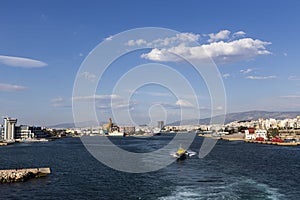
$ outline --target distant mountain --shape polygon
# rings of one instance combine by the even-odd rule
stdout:
[[[62,124],[51,125],[47,127],[55,129],[56,127],[56,129],[59,128],[74,128],[75,126],[75,124],[73,123],[60,123]]]
[[[283,112],[277,111],[279,112],[261,111],[248,111],[246,112],[230,113],[225,116],[225,124],[229,123],[233,121],[254,120],[256,120],[260,118],[268,119],[269,118],[281,119],[290,118],[294,118],[298,116],[300,116],[300,111],[287,111]],[[204,118],[202,119],[194,119],[178,121],[168,124],[167,125],[171,126],[186,125],[201,124],[206,125],[204,124],[209,124],[211,120],[211,118]],[[106,123],[108,122],[101,122],[99,123],[91,121],[86,121],[88,122],[81,122],[77,124],[80,129],[81,126],[81,128],[101,125]],[[73,123],[63,123],[61,124],[60,124],[49,126],[49,128],[75,128],[75,124]],[[220,121],[217,119],[221,119],[223,118],[222,114],[217,116],[213,117],[213,121]]]
[[[300,116],[300,111],[286,111],[282,112],[278,111],[279,112],[261,111],[248,111],[246,112],[230,113],[225,115],[225,124],[235,121],[252,120],[256,120],[260,118],[268,119],[269,118],[281,119],[290,118],[294,118],[298,116]],[[167,125],[173,126],[180,125],[199,124],[209,124],[211,120],[211,118],[204,118],[202,119],[197,119],[178,121],[169,124]],[[213,116],[213,121],[218,121],[218,119],[222,119],[224,115],[219,115],[214,117]]]
[[[75,128],[75,127],[79,128],[83,128],[93,126],[98,126],[106,123],[108,122],[100,122],[100,123],[93,121],[87,121],[85,122],[81,122],[77,123],[77,125],[76,127],[74,123],[63,123],[55,125],[47,126],[50,128]]]

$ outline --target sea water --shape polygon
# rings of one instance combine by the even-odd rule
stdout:
[[[22,183],[0,184],[0,199],[159,199],[163,200],[184,199],[300,199],[300,146],[287,147],[237,142],[219,141],[213,149],[205,158],[199,159],[197,155],[181,161],[176,161],[163,169],[153,172],[138,174],[129,173],[117,171],[108,167],[97,160],[87,151],[79,138],[66,138],[48,142],[42,143],[21,143],[0,147],[0,169],[35,167],[50,167],[52,173],[45,178],[33,179]],[[132,152],[150,152],[162,147],[168,143],[173,137],[172,135],[162,135],[148,138],[128,137],[115,137],[110,139],[117,145]],[[190,148],[193,151],[198,152],[204,138],[196,137]]]

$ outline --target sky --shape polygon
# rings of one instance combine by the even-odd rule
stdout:
[[[246,1],[157,1],[103,1],[13,0],[0,0],[0,116],[18,118],[18,124],[38,125],[45,126],[73,122],[74,106],[91,104],[95,110],[98,120],[102,122],[111,117],[120,124],[156,124],[158,120],[170,122],[182,119],[182,112],[185,118],[194,118],[196,112],[203,118],[215,114],[247,111],[252,110],[281,111],[300,111],[300,56],[299,33],[300,1],[260,1],[256,0]],[[106,57],[95,49],[103,47],[105,53],[114,53],[121,49],[137,49],[120,56],[107,67],[103,75],[84,70],[84,64],[94,56],[99,58],[93,63],[99,72]],[[116,49],[109,46],[128,30],[144,30],[145,27],[157,27],[178,32],[174,34],[164,34],[159,31],[144,35],[136,31],[133,37],[127,37]],[[200,63],[205,68],[207,56],[211,62],[206,68],[215,67],[218,73],[211,77],[209,83],[190,62]],[[85,93],[73,93],[76,80],[84,79],[92,85],[87,90],[96,87],[94,94],[74,95]],[[213,84],[221,82],[222,88],[217,87],[226,94],[226,102],[211,103],[218,98],[210,96],[216,91]],[[78,109],[82,121],[92,121],[87,110]]]

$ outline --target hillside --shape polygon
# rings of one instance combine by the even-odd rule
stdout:
[[[247,112],[229,113],[227,114],[225,118],[225,124],[233,121],[250,120],[256,120],[260,118],[265,118],[263,119],[272,118],[279,119],[290,118],[294,118],[298,116],[300,116],[300,111],[292,111],[294,112],[289,111],[279,112],[281,111],[276,112],[264,111],[245,111]],[[169,124],[167,125],[183,125],[194,124],[198,122],[200,124],[209,124],[211,119],[212,118],[202,118],[204,119],[195,120],[197,119],[191,120],[183,120],[180,124],[180,120]],[[219,115],[214,117],[213,116],[214,120],[224,117]]]

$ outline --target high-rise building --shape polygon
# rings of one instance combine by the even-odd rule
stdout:
[[[3,140],[3,126],[4,125],[0,124],[0,140]]]
[[[15,139],[15,124],[17,123],[17,119],[11,118],[4,118],[4,130],[3,139],[7,141],[11,141]]]
[[[164,127],[164,121],[158,121],[158,126],[157,127],[161,129],[165,128]]]

